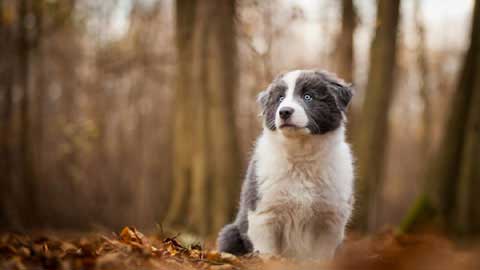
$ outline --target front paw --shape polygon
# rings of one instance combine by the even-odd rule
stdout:
[[[261,260],[266,261],[277,260],[282,258],[278,255],[272,253],[264,252],[255,251],[255,253]]]

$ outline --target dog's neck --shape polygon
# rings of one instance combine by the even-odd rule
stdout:
[[[336,145],[337,145],[345,140],[345,128],[343,124],[338,128],[328,133],[319,135],[301,134],[297,136],[290,134],[286,136],[279,131],[272,131],[266,128],[264,130],[264,135],[268,141],[273,145],[275,149],[279,149],[287,158],[302,159],[315,159],[321,156],[329,155]]]

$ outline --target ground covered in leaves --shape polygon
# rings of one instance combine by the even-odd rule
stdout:
[[[353,270],[372,269],[419,269],[423,270],[462,269],[480,269],[480,254],[473,247],[460,249],[449,241],[437,236],[417,235],[413,236],[398,236],[391,232],[387,232],[370,237],[347,240],[337,253],[336,258],[329,262],[302,262],[273,257],[268,257],[256,254],[241,257],[202,248],[199,244],[187,246],[175,237],[163,237],[156,235],[147,237],[132,227],[125,227],[120,233],[107,236],[98,234],[69,237],[52,234],[33,236],[10,233],[0,234],[0,269],[154,269],[300,269],[349,269]]]

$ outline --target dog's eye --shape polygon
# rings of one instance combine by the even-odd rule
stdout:
[[[280,96],[278,99],[279,102],[282,102],[283,101],[285,97],[284,96]]]
[[[304,96],[304,100],[307,101],[311,101],[313,99],[310,95],[306,94]]]

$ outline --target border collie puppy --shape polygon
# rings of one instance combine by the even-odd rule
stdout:
[[[353,160],[349,146],[345,140],[345,113],[352,96],[352,90],[349,84],[327,72],[310,70],[296,70],[278,76],[267,89],[259,94],[258,100],[261,105],[264,129],[257,141],[242,188],[240,207],[235,221],[222,229],[218,238],[218,247],[220,251],[239,255],[257,251],[262,253],[300,259],[313,259],[318,260],[331,258],[344,237],[345,227],[351,215],[353,200]]]

